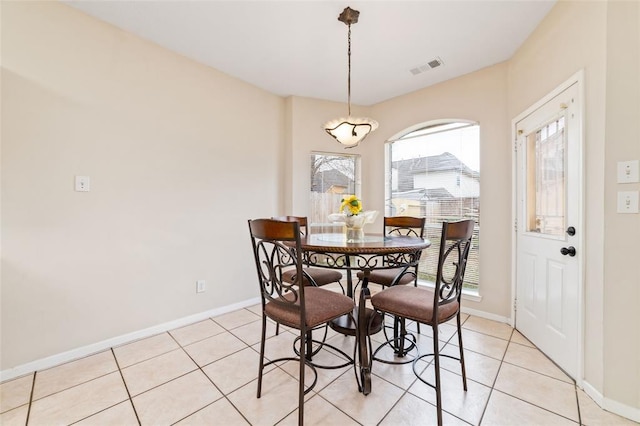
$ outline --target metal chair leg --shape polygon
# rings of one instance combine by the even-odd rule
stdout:
[[[466,392],[467,390],[466,371],[465,367],[463,347],[461,327],[460,312],[458,312],[457,317],[457,328],[459,348],[459,358],[461,365],[461,370],[463,382],[463,387]]]
[[[298,422],[299,426],[304,425],[304,403],[305,387],[304,383],[305,373],[305,348],[306,344],[305,340],[307,335],[306,329],[305,331],[303,326],[300,332],[300,341],[299,372],[299,411]]]
[[[433,332],[434,350],[435,381],[436,398],[437,408],[437,420],[438,426],[442,426],[443,422],[442,417],[441,384],[440,373],[439,350],[438,335],[438,325],[434,324],[432,327]]]
[[[261,398],[261,390],[263,373],[264,365],[265,339],[266,341],[266,326],[267,320],[265,315],[263,313],[262,320],[262,325],[261,338],[260,351],[259,372],[258,379],[257,394],[257,398]]]

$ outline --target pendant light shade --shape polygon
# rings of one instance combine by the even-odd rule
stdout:
[[[347,148],[354,147],[358,145],[368,134],[377,129],[378,123],[374,120],[364,117],[344,117],[342,118],[334,119],[326,123],[324,126],[326,132]]]
[[[359,12],[348,7],[339,15],[338,20],[344,23],[348,26],[348,79],[347,83],[348,89],[348,116],[331,120],[324,124],[324,130],[346,148],[351,148],[356,146],[378,127],[378,123],[374,120],[364,117],[351,117],[351,110],[351,24],[358,23]]]

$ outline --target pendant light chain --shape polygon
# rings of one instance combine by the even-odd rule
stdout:
[[[349,24],[348,27],[348,117],[351,117],[351,61],[351,24]]]

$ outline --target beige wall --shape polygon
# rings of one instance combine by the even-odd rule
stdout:
[[[69,6],[51,2],[2,2],[2,177],[1,366],[2,370],[173,320],[258,297],[257,285],[247,232],[247,218],[272,215],[280,206],[285,100],[87,17]],[[91,176],[91,192],[73,192],[74,174]],[[206,293],[195,294],[195,280],[206,279],[208,287]]]
[[[607,75],[605,151],[605,194],[604,205],[605,223],[604,260],[604,393],[606,397],[640,409],[640,250],[638,246],[640,239],[640,215],[625,215],[616,213],[617,191],[640,190],[640,183],[630,184],[616,184],[617,161],[640,160],[640,1],[628,2],[614,1],[607,4]]]

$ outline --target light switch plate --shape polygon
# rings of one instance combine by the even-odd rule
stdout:
[[[622,161],[617,163],[617,183],[635,183],[640,182],[640,160],[634,160],[632,161]]]
[[[639,213],[639,191],[618,191],[617,208],[617,213]]]
[[[89,192],[90,190],[90,180],[89,176],[75,176],[75,191],[80,192]]]

